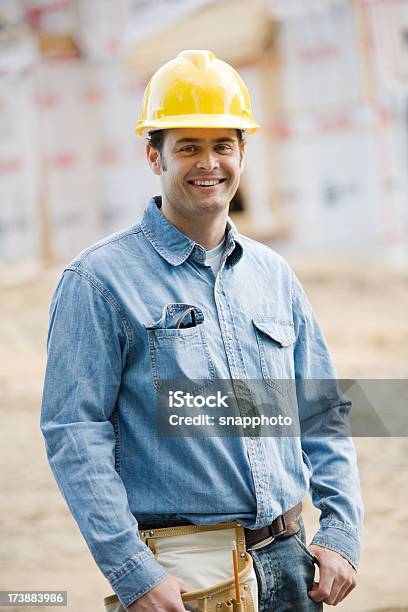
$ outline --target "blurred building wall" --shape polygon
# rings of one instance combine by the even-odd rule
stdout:
[[[145,165],[143,140],[135,138],[133,131],[147,78],[156,67],[183,48],[206,47],[238,68],[249,87],[256,117],[263,127],[260,133],[248,139],[246,168],[239,195],[245,206],[233,215],[241,230],[260,240],[280,239],[289,248],[310,252],[382,250],[396,260],[408,263],[408,0],[314,0],[306,5],[298,0],[199,0],[172,0],[166,3],[148,4],[142,0],[25,0],[3,0],[0,9],[1,30],[0,41],[0,262],[31,260],[65,262],[93,241],[138,220],[149,196],[158,192],[158,182]]]
[[[390,260],[408,263],[408,191],[407,187],[408,171],[408,4],[405,0],[389,2],[385,0],[313,2],[309,11],[305,11],[304,4],[294,1],[285,4],[270,0],[269,7],[274,17],[283,20],[280,30],[282,105],[277,135],[281,142],[281,196],[290,221],[293,244],[298,248],[323,251],[348,250],[357,254],[370,248],[373,252],[383,248]]]

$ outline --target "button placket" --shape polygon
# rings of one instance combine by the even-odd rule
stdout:
[[[215,286],[215,301],[219,318],[222,336],[226,350],[226,354],[232,378],[237,380],[238,393],[236,393],[238,405],[240,408],[248,402],[251,403],[252,399],[245,385],[240,381],[246,378],[245,365],[239,358],[237,361],[234,349],[234,340],[235,336],[233,332],[229,330],[228,325],[233,325],[229,319],[229,305],[224,303],[224,296],[227,300],[226,291],[222,288],[220,275],[217,275]],[[257,504],[256,526],[258,527],[266,517],[267,501],[269,496],[267,488],[260,485],[260,482],[264,482],[265,476],[262,466],[266,466],[266,459],[264,451],[264,446],[260,437],[252,438],[246,435],[245,439],[248,455],[255,486],[255,493]],[[241,363],[242,371],[237,364]]]
[[[218,276],[215,285],[215,291],[218,298],[215,299],[217,308],[224,345],[226,350],[226,354],[232,377],[235,378],[237,369],[234,352],[232,344],[233,340],[233,336],[228,329],[227,319],[225,315],[228,313],[228,309],[223,307],[223,303],[222,296],[225,296],[225,293],[221,287]]]

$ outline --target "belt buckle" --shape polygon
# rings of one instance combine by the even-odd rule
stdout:
[[[283,513],[280,517],[282,525],[282,529],[276,533],[276,531],[274,535],[275,538],[279,537],[284,534],[287,530],[287,527]]]
[[[259,542],[246,550],[250,551],[257,550],[264,548],[286,532],[287,528],[284,517],[285,516],[281,515],[282,528],[277,532],[272,535],[272,525],[268,526],[271,535],[260,542]]]

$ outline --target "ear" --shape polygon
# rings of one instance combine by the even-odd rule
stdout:
[[[241,173],[244,169],[245,163],[245,143],[241,143],[240,150],[240,167]]]
[[[146,154],[147,160],[153,172],[157,175],[161,175],[161,167],[160,156],[158,151],[152,147],[150,143],[146,143]]]

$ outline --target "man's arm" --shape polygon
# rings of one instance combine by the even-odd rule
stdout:
[[[316,435],[304,435],[301,440],[302,448],[311,462],[311,492],[314,505],[320,510],[320,529],[312,540],[311,551],[318,559],[320,564],[320,583],[310,595],[317,601],[324,601],[331,604],[340,601],[355,585],[355,570],[358,564],[363,520],[363,511],[355,450],[351,437],[341,435],[352,405],[338,390],[337,375],[323,335],[308,299],[297,278],[293,275],[292,292],[293,313],[296,333],[295,360],[295,374],[300,383],[297,389],[300,418],[309,418],[313,427],[319,428],[319,419],[310,419],[310,415],[316,415],[316,408],[322,410],[321,429]]]
[[[130,353],[134,348],[131,328],[114,297],[92,275],[74,266],[65,272],[54,294],[51,306],[48,342],[48,359],[42,405],[41,426],[45,439],[48,459],[59,487],[99,567],[125,606],[129,605],[164,579],[167,573],[155,560],[151,552],[139,538],[137,523],[129,508],[126,490],[115,466],[115,451],[114,412],[121,381],[122,370]]]

